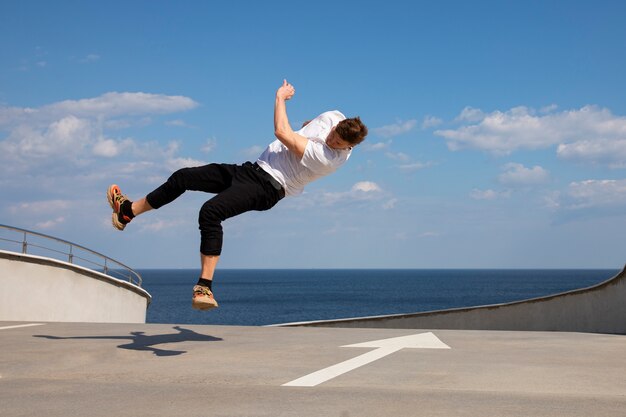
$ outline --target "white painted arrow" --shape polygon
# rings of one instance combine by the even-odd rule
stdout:
[[[369,352],[348,360],[320,370],[284,384],[283,386],[313,387],[336,377],[405,348],[451,349],[450,347],[442,342],[431,332],[423,333],[355,344],[342,346],[340,347],[350,347],[377,348]]]

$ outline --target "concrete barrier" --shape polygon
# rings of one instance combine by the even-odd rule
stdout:
[[[151,300],[150,294],[138,286],[80,266],[49,258],[6,251],[0,251],[0,321],[43,321],[68,322],[146,323],[146,310]]]
[[[531,331],[559,331],[626,334],[626,266],[621,272],[611,279],[591,287],[548,296],[509,303],[417,313],[293,323],[286,323],[278,326],[309,326],[332,327],[374,328],[431,329],[459,329]]]

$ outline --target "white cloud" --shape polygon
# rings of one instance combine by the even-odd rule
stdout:
[[[65,117],[72,116],[79,119],[102,120],[107,120],[122,116],[133,116],[151,114],[164,114],[189,110],[195,108],[198,104],[190,98],[182,96],[171,96],[138,92],[109,92],[97,97],[77,100],[66,100],[36,108],[21,108],[0,106],[0,128],[11,128],[17,125],[27,124],[34,127],[46,126]]]
[[[201,151],[205,153],[209,153],[213,151],[217,146],[217,140],[214,138],[210,138],[205,141],[205,144],[201,147]]]
[[[502,184],[513,185],[528,185],[544,183],[549,179],[549,172],[540,166],[535,166],[531,168],[526,168],[523,164],[515,163],[508,163],[503,166],[504,172],[499,175],[498,179]]]
[[[560,200],[561,192],[559,191],[551,191],[544,195],[543,198],[544,207],[545,207],[552,210],[556,210],[560,208]]]
[[[167,160],[165,164],[168,170],[171,172],[177,171],[179,169],[189,167],[194,167],[206,165],[207,163],[203,161],[191,158],[187,158],[179,157],[177,158],[172,158]]]
[[[46,215],[65,211],[70,208],[72,202],[67,200],[61,200],[58,199],[54,200],[37,201],[29,202],[25,202],[9,206],[9,211],[14,214],[25,214]]]
[[[552,105],[545,106],[540,109],[540,112],[545,114],[546,113],[550,113],[558,109],[558,106],[555,104],[550,104]]]
[[[470,192],[470,196],[472,199],[481,200],[493,200],[497,198],[498,194],[497,192],[491,189],[483,190],[478,189],[474,189]]]
[[[427,129],[432,128],[438,126],[443,123],[442,119],[432,116],[425,116],[423,120],[421,125],[422,129]]]
[[[61,155],[72,157],[81,151],[86,145],[85,138],[90,138],[94,133],[89,121],[69,115],[49,124],[45,129],[39,129],[25,124],[17,126],[12,130],[6,139],[0,142],[0,159],[13,160],[17,158],[47,158]]]
[[[386,155],[389,158],[395,160],[403,161],[405,162],[410,160],[410,156],[404,153],[400,152],[395,153],[391,152],[387,152]]]
[[[403,134],[408,132],[414,129],[417,124],[417,120],[412,119],[405,121],[398,121],[393,124],[383,126],[378,128],[374,128],[373,131],[378,135],[386,138],[395,136]]]
[[[119,183],[129,195],[143,195],[161,182],[173,171],[184,166],[202,165],[204,162],[181,155],[179,143],[174,141],[165,144],[152,140],[144,140],[126,137],[110,137],[109,119],[127,121],[129,126],[137,126],[137,121],[145,121],[150,114],[144,109],[131,110],[130,95],[104,95],[91,100],[55,103],[37,108],[0,107],[0,185],[11,198],[0,202],[0,212],[5,214],[6,222],[33,229],[67,228],[82,221],[92,222],[100,216],[110,223],[110,213],[103,192],[110,183]],[[133,99],[142,106],[152,99],[156,100],[152,110],[185,109],[185,100],[180,101],[181,105],[173,105],[166,99],[152,95],[142,95]],[[112,101],[136,114],[124,114],[118,109],[109,108]],[[85,199],[81,202],[61,200],[69,195]],[[97,103],[103,104],[101,115],[96,111]],[[85,202],[94,204],[93,208],[85,208]],[[34,195],[43,201],[31,201]],[[115,129],[124,128],[118,124]],[[75,113],[66,109],[75,109]]]
[[[35,225],[37,229],[51,229],[58,225],[63,223],[65,222],[65,218],[61,216],[51,220],[36,223]]]
[[[18,218],[35,226],[35,229],[51,229],[60,224],[64,223],[67,217],[63,215],[58,215],[61,213],[67,214],[72,208],[73,202],[66,200],[60,200],[49,200],[26,202],[11,205],[7,207],[8,214],[15,218]]]
[[[577,182],[573,182],[569,184],[564,203],[566,208],[573,209],[581,209],[617,206],[626,207],[626,179],[618,180],[588,180]]]
[[[383,194],[382,188],[374,182],[368,181],[356,182],[351,188],[350,191],[344,192],[324,193],[321,197],[321,204],[327,206],[342,202],[364,201],[377,200],[381,198]]]
[[[483,190],[479,189],[473,189],[470,193],[470,198],[477,200],[495,200],[501,198],[505,198],[510,196],[510,191],[505,191],[501,192],[490,189]]]
[[[139,156],[148,154],[150,158],[155,158],[154,145],[136,145],[132,139],[114,139],[105,137],[105,129],[118,129],[151,122],[147,115],[183,111],[198,106],[195,102],[187,97],[142,93],[123,93],[111,92],[97,97],[78,100],[66,100],[36,108],[24,108],[0,106],[0,131],[6,131],[7,135],[0,142],[0,170],[8,176],[26,172],[43,171],[53,165],[56,170],[65,169],[86,164],[88,160],[98,157],[112,158],[118,156],[124,151],[131,150]],[[153,148],[148,152],[144,152],[146,146]]]
[[[398,166],[402,171],[409,172],[413,172],[430,167],[434,165],[432,162],[417,162],[413,163],[400,165]]]
[[[188,97],[180,96],[171,96],[138,92],[110,92],[94,98],[75,100],[66,100],[40,108],[40,113],[53,115],[60,114],[73,114],[88,117],[99,117],[110,118],[122,115],[164,114],[189,110],[197,107],[197,103]]]
[[[622,139],[609,139],[599,138],[592,140],[582,140],[567,144],[560,144],[557,148],[557,155],[559,158],[584,162],[607,164],[610,168],[621,168],[626,167],[626,138]]]
[[[476,122],[481,120],[485,117],[485,113],[484,113],[479,109],[474,108],[466,106],[457,117],[454,121],[461,122]]]
[[[241,153],[245,158],[252,159],[257,159],[265,149],[266,148],[258,145],[256,145],[251,147],[243,149]]]
[[[106,129],[117,130],[126,129],[132,127],[142,127],[147,126],[153,123],[153,119],[148,116],[143,117],[121,118],[106,120],[99,119],[98,125],[101,120],[102,128]]]
[[[94,155],[107,157],[108,158],[115,156],[119,153],[119,149],[116,142],[112,139],[104,139],[97,142],[93,147],[93,151]]]
[[[626,139],[626,117],[613,115],[609,110],[593,106],[586,106],[579,109],[537,115],[533,109],[521,106],[504,112],[498,111],[486,114],[477,109],[465,108],[457,119],[458,121],[474,123],[462,126],[457,129],[437,130],[435,134],[445,139],[449,149],[454,151],[466,148],[471,148],[488,151],[497,154],[508,154],[514,151],[524,149],[542,149],[561,144],[575,143],[581,141],[594,141],[600,139],[612,141],[621,141]],[[549,111],[555,108],[550,107],[542,111]]]
[[[556,191],[544,198],[545,206],[555,212],[557,221],[570,221],[588,218],[605,218],[609,216],[619,216],[623,217],[626,212],[626,179],[606,179],[602,180],[587,180],[571,182],[564,191]]]
[[[373,201],[379,200],[385,197],[389,197],[377,183],[369,181],[362,181],[354,184],[348,191],[330,192],[311,192],[305,191],[302,195],[292,199],[289,199],[287,204],[290,204],[298,209],[303,209],[313,207],[327,207],[339,204],[349,204],[354,202]]]
[[[381,142],[373,143],[365,142],[361,145],[360,146],[364,149],[368,151],[379,151],[384,150],[389,148],[393,141],[389,140],[386,142]]]
[[[122,140],[106,139],[101,139],[96,142],[93,146],[93,154],[97,156],[108,157],[108,158],[117,156],[125,150],[134,147],[134,141],[131,139]]]
[[[376,183],[367,181],[366,181],[355,183],[351,190],[354,192],[362,192],[366,193],[377,192],[383,191],[381,189]]]

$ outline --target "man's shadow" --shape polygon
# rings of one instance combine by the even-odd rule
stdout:
[[[173,326],[179,333],[155,335],[147,335],[143,332],[131,332],[129,336],[87,336],[65,337],[42,335],[36,335],[32,336],[55,340],[74,339],[102,339],[121,340],[128,339],[132,342],[116,346],[119,348],[143,351],[150,351],[157,356],[173,356],[185,353],[187,351],[168,350],[155,348],[156,345],[189,341],[207,342],[224,340],[224,339],[197,333],[191,330],[185,329],[179,326]]]

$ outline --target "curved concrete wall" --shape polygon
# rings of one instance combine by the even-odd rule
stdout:
[[[549,296],[510,303],[408,314],[282,324],[281,326],[312,326],[335,327],[380,328],[437,329],[515,330],[527,331],[564,331],[626,334],[626,266],[618,275],[602,283],[591,287]]]
[[[86,268],[49,258],[4,251],[0,251],[0,321],[44,321],[69,322],[146,323],[146,310],[152,297],[145,290],[132,284]]]

